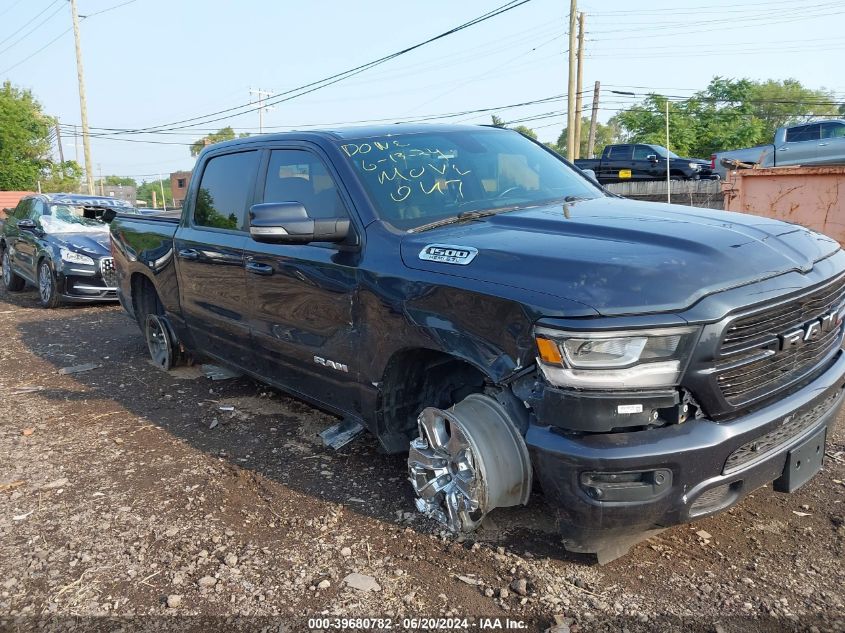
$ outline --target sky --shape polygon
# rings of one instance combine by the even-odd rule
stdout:
[[[258,133],[259,115],[255,110],[220,121],[182,123],[193,127],[161,133],[108,136],[104,128],[135,129],[171,123],[250,103],[250,88],[277,94],[354,67],[428,39],[504,4],[507,0],[393,0],[229,1],[167,0],[79,0],[80,23],[94,176],[114,174],[145,180],[194,165],[187,145],[207,133],[229,124],[241,132]],[[594,81],[601,81],[600,118],[602,122],[640,98],[613,94],[610,90],[683,96],[704,88],[714,76],[760,80],[795,78],[811,88],[827,88],[845,102],[845,77],[841,63],[845,50],[845,1],[805,0],[712,0],[706,3],[679,3],[675,0],[634,3],[622,0],[580,0],[578,10],[585,12],[584,105],[590,111]],[[555,140],[565,124],[565,98],[510,109],[502,106],[558,96],[566,92],[569,2],[565,0],[531,0],[521,6],[328,87],[279,104],[264,113],[265,132],[379,119],[395,120],[490,108],[494,111],[447,118],[445,122],[488,123],[493,113],[508,121],[541,116],[529,122],[543,140]],[[64,0],[0,0],[0,80],[31,90],[49,115],[57,116],[64,125],[80,125],[80,109],[69,3]],[[82,157],[82,150],[68,133],[63,134],[65,158]]]

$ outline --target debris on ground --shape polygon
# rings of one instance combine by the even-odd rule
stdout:
[[[202,364],[202,371],[206,377],[214,381],[228,380],[241,377],[243,374],[225,367],[209,364]]]
[[[283,618],[295,615],[418,617],[484,616],[525,622],[524,630],[562,633],[675,630],[668,618],[696,622],[748,622],[752,617],[759,630],[793,622],[823,631],[843,630],[845,607],[845,512],[842,508],[845,465],[830,457],[821,473],[791,495],[776,494],[770,487],[753,492],[728,512],[702,519],[698,525],[669,528],[602,568],[589,556],[563,550],[554,513],[538,493],[526,507],[499,508],[475,535],[456,537],[416,511],[407,478],[406,456],[383,455],[375,438],[365,433],[338,452],[324,445],[319,433],[337,424],[338,419],[249,379],[210,382],[198,365],[164,373],[150,363],[142,334],[117,306],[78,306],[71,310],[41,311],[36,291],[10,294],[0,288],[0,300],[12,308],[12,316],[0,320],[0,403],[0,618],[152,618],[170,615]],[[845,448],[842,416],[827,434],[828,452],[841,459]],[[70,357],[74,364],[102,363],[104,370],[57,376]],[[41,384],[50,387],[12,398],[17,389]],[[33,437],[21,437],[23,428],[35,428]],[[76,355],[54,354],[57,346]],[[181,380],[185,370],[197,379]]]
[[[66,375],[82,373],[90,371],[98,368],[102,366],[97,363],[86,363],[84,364],[76,365],[74,366],[64,367],[58,370],[58,374],[62,375]]]
[[[343,579],[344,584],[354,589],[364,592],[368,592],[373,591],[377,592],[381,590],[380,586],[372,576],[365,575],[358,573],[351,573]]]
[[[323,441],[324,445],[332,448],[338,450],[349,443],[359,435],[363,433],[365,429],[360,423],[350,419],[344,419],[344,420],[327,428],[319,434]]]

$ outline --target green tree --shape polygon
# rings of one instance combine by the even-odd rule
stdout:
[[[145,202],[149,207],[153,208],[153,192],[155,192],[156,200],[156,207],[161,208],[164,202],[161,198],[162,186],[169,202],[171,195],[170,181],[162,179],[148,182],[144,181],[138,186],[136,194],[137,200]]]
[[[43,170],[48,167],[48,160],[50,149],[50,131],[53,121],[43,113],[40,103],[36,101],[31,92],[13,87],[7,80],[0,88],[0,190],[34,190]]]
[[[537,140],[538,136],[534,130],[524,125],[518,125],[510,129],[512,129],[532,139]],[[500,128],[508,128],[508,126],[504,120],[496,115],[491,115],[492,126]]]
[[[250,135],[246,133],[236,134],[231,126],[227,126],[196,141],[190,146],[190,151],[192,156],[198,156],[203,149],[208,145],[230,140],[237,138],[244,138]]]
[[[596,128],[596,134],[594,144],[594,155],[600,155],[606,145],[619,142],[620,138],[620,130],[618,124],[612,120],[607,124],[597,123]],[[583,159],[588,157],[588,148],[590,121],[590,117],[583,117],[580,132],[580,155]],[[555,143],[548,143],[547,146],[563,156],[566,156],[568,129],[566,125]]]
[[[83,173],[82,167],[74,161],[66,161],[63,163],[49,163],[42,168],[41,179],[41,190],[48,193],[61,192],[69,193],[78,191],[81,184]]]
[[[107,186],[126,186],[137,187],[137,183],[134,178],[128,177],[122,177],[114,175],[109,175],[104,177],[104,184]]]
[[[788,123],[810,120],[814,118],[835,116],[837,112],[833,94],[823,89],[817,90],[804,87],[797,80],[789,79],[781,81],[771,80],[760,82],[747,79],[728,79],[715,76],[706,89],[683,101],[670,100],[670,148],[678,154],[699,157],[706,157],[717,151],[770,143],[777,128]],[[665,97],[651,93],[640,103],[616,115],[610,120],[621,129],[623,141],[665,144]]]
[[[532,129],[526,126],[522,125],[518,125],[513,129],[530,138],[535,140],[539,139],[537,133]]]

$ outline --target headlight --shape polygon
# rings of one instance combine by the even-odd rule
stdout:
[[[690,168],[697,171],[701,169],[701,164],[691,162],[691,163],[688,164]]]
[[[95,262],[92,258],[82,254],[71,251],[65,248],[61,248],[60,251],[61,258],[64,262],[94,266]]]
[[[536,328],[535,337],[539,354],[538,363],[546,379],[554,385],[591,389],[616,389],[669,387],[677,385],[697,335],[698,327],[674,327],[661,329],[618,332],[569,332],[548,328]]]

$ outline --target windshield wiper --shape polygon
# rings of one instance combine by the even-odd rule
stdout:
[[[510,207],[492,210],[480,211],[468,211],[462,212],[454,216],[435,221],[418,227],[413,228],[408,230],[409,233],[413,233],[420,232],[439,227],[472,220],[495,215],[512,209],[517,207]]]

